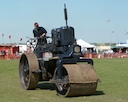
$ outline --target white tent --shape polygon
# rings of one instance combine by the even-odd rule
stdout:
[[[95,48],[95,46],[88,43],[81,39],[79,39],[78,41],[77,39],[77,44],[81,46],[83,48]]]

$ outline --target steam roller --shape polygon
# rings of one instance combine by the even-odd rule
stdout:
[[[20,59],[19,68],[20,81],[24,89],[25,88],[27,90],[32,90],[36,88],[38,84],[39,81],[49,81],[49,82],[54,84],[57,94],[65,97],[76,96],[80,96],[91,95],[95,93],[97,87],[98,79],[96,72],[92,64],[88,63],[83,63],[83,60],[82,63],[70,64],[63,64],[62,67],[62,77],[63,78],[59,79],[59,74],[60,74],[58,70],[59,70],[54,62],[58,61],[55,59],[54,58],[48,62],[38,59],[34,53],[26,53],[22,55]],[[42,62],[45,63],[43,62],[47,63],[46,66],[41,66]],[[47,65],[50,64],[50,68],[44,69],[41,68],[46,68]],[[51,70],[49,69],[53,69],[53,71]]]
[[[95,69],[94,68],[94,64],[92,59],[88,59],[84,57],[81,50],[81,46],[77,44],[75,37],[75,32],[73,27],[67,25],[67,13],[66,7],[66,5],[64,9],[66,24],[66,26],[61,27],[59,28],[55,28],[51,30],[51,36],[46,36],[47,41],[49,38],[51,42],[49,42],[44,45],[38,45],[37,43],[35,47],[35,39],[31,38],[27,41],[27,46],[33,49],[33,51],[28,53],[23,53],[20,58],[19,65],[19,70],[20,82],[23,88],[27,90],[33,90],[38,87],[38,82],[47,82],[53,84],[54,84],[55,88],[56,91],[59,96],[67,97],[80,96],[91,95],[95,93],[96,91],[97,86],[98,82],[98,77]],[[37,38],[37,42],[38,40],[43,38]]]

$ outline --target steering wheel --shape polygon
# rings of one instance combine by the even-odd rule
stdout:
[[[33,39],[35,38],[25,37],[28,38],[27,42],[26,43],[27,47],[28,47],[33,51],[37,44],[37,40]]]

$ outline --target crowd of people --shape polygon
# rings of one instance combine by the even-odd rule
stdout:
[[[18,59],[20,57],[19,52],[16,51],[15,53],[11,53],[13,52],[9,49],[10,50],[4,49],[0,51],[0,59],[5,60],[14,59]]]

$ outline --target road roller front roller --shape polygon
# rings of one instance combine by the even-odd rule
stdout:
[[[65,97],[73,96],[77,96],[90,95],[94,94],[96,90],[98,81],[98,78],[95,70],[91,64],[64,64],[63,67],[63,73],[62,77],[63,76],[62,80],[58,80],[57,77],[58,79],[57,69],[55,72],[53,78],[54,81],[56,86],[56,90],[59,96],[60,95],[61,95]]]

